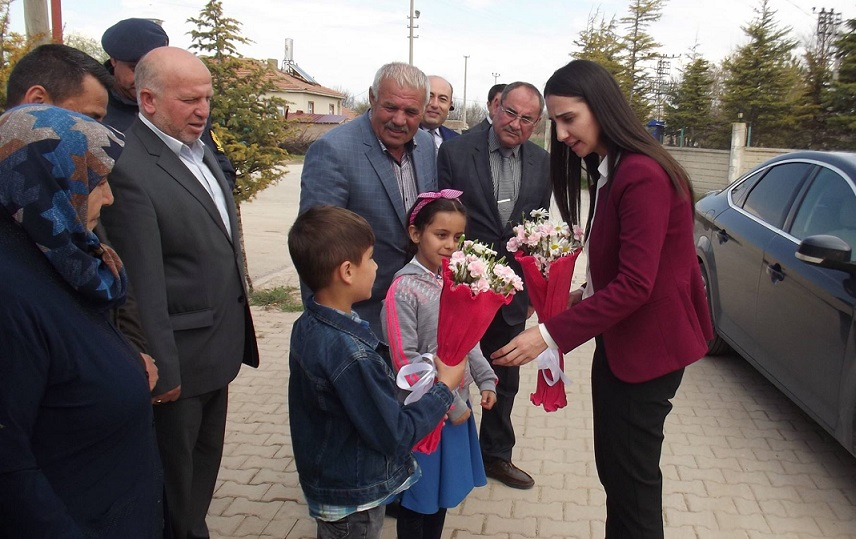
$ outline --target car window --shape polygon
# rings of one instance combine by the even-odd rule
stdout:
[[[764,171],[762,171],[746,178],[733,187],[731,191],[732,202],[738,206],[742,207],[745,202],[746,196],[759,177],[763,175]]]
[[[784,163],[770,168],[764,176],[750,191],[743,206],[744,210],[775,227],[781,229],[790,207],[803,180],[813,165],[806,163]]]
[[[852,248],[856,248],[856,194],[847,179],[831,169],[822,168],[810,186],[794,218],[790,233],[799,240],[812,235],[825,234],[837,236],[847,242]]]

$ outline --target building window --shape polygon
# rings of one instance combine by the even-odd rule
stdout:
[[[335,113],[335,106],[334,104],[330,104],[329,107],[329,113],[330,115],[334,115]]]
[[[313,101],[309,101],[308,104],[308,113],[310,114],[314,114],[314,103]]]

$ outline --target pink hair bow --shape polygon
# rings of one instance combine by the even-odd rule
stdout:
[[[464,192],[454,189],[444,189],[438,192],[426,192],[420,193],[417,197],[418,201],[411,212],[409,219],[409,224],[413,224],[415,218],[421,209],[430,202],[436,199],[442,198],[449,199],[457,199]]]

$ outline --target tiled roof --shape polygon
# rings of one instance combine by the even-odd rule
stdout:
[[[286,93],[300,92],[339,98],[345,97],[341,92],[319,85],[309,83],[297,77],[291,75],[279,69],[275,69],[269,68],[267,76],[271,79],[276,90]],[[247,74],[250,70],[244,68],[237,71],[238,75]],[[259,62],[256,60],[248,60],[253,61]]]
[[[328,124],[342,124],[350,119],[347,115],[315,114],[311,114],[299,112],[297,113],[290,113],[287,119],[303,123]]]

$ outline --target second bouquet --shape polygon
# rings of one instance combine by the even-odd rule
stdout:
[[[576,225],[571,226],[563,222],[551,222],[547,209],[537,209],[530,213],[531,218],[514,227],[515,236],[508,241],[507,248],[521,265],[530,300],[540,320],[543,321],[567,309],[570,288],[576,260],[581,252],[584,236],[582,228]],[[563,356],[556,350],[547,349],[536,360],[539,370],[536,391],[530,395],[531,402],[537,406],[543,406],[546,412],[555,411],[568,405],[564,385],[570,381],[564,373]]]

